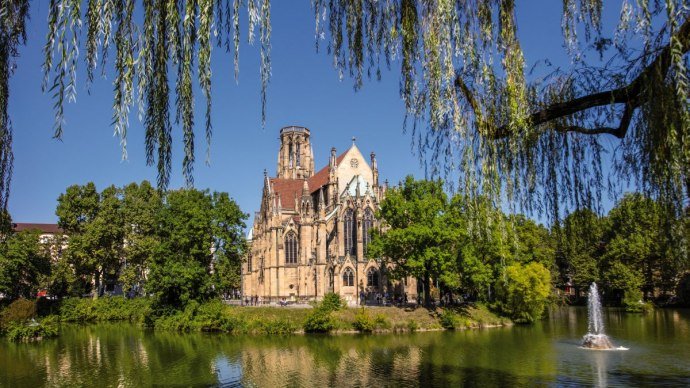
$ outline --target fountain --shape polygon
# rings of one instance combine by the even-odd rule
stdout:
[[[604,327],[601,304],[598,291],[597,285],[593,282],[590,287],[588,295],[588,332],[583,338],[582,346],[589,349],[604,350],[615,349],[609,338],[604,331]]]

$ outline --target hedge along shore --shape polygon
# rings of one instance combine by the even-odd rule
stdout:
[[[98,299],[71,298],[60,301],[38,301],[36,310],[38,316],[54,315],[61,323],[91,323],[121,321],[130,322],[159,330],[187,332],[203,331],[236,334],[301,334],[307,332],[325,332],[339,334],[364,332],[371,333],[381,333],[470,329],[503,326],[513,324],[509,319],[497,316],[482,305],[430,310],[422,307],[378,307],[372,306],[353,308],[344,307],[336,302],[328,307],[326,302],[304,308],[269,306],[233,306],[216,299],[202,303],[192,301],[180,310],[172,310],[156,313],[149,298],[126,299],[121,297],[103,297]]]

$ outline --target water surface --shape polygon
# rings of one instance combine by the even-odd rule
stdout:
[[[554,311],[549,318],[535,325],[477,330],[390,335],[359,335],[236,336],[217,334],[181,334],[154,332],[128,324],[73,325],[63,326],[60,337],[34,344],[14,344],[0,339],[0,387],[81,386],[105,387],[128,386],[238,386],[258,387],[305,386],[493,386],[497,385],[562,386],[636,386],[643,385],[690,386],[690,311],[665,309],[648,315],[626,314],[610,310],[605,313],[606,329],[616,345],[631,349],[626,351],[593,351],[579,348],[581,337],[587,330],[586,308],[565,308]]]

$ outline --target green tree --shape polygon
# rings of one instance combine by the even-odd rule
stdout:
[[[600,280],[599,264],[605,243],[604,234],[607,229],[607,220],[601,218],[591,210],[581,209],[570,214],[562,221],[562,227],[557,233],[559,237],[559,251],[557,260],[560,271],[563,276],[562,282],[570,280],[577,289],[585,289],[593,282]]]
[[[91,291],[94,297],[100,296],[104,289],[104,281],[106,277],[111,281],[115,281],[119,272],[123,255],[124,235],[124,221],[121,209],[121,201],[118,189],[112,186],[105,189],[99,195],[93,183],[89,183],[83,186],[74,185],[69,187],[65,193],[60,195],[56,212],[59,218],[58,224],[65,230],[69,237],[69,243],[66,253],[67,259],[73,267],[78,278],[91,279],[92,285]]]
[[[609,228],[607,232],[607,241],[606,250],[602,258],[602,265],[607,279],[612,279],[621,274],[612,275],[609,273],[617,268],[627,267],[633,272],[642,276],[642,283],[623,287],[619,282],[609,283],[613,289],[623,290],[642,287],[648,298],[655,288],[660,286],[660,276],[661,262],[665,260],[665,245],[667,240],[663,231],[662,213],[658,203],[640,194],[626,194],[609,213]]]
[[[516,263],[506,267],[503,279],[497,283],[497,292],[500,303],[499,306],[502,311],[507,314],[514,320],[520,322],[532,322],[541,318],[551,292],[551,278],[549,270],[543,265],[537,262],[531,262],[525,265]]]
[[[386,197],[382,202],[377,216],[383,220],[382,230],[373,233],[369,251],[373,257],[380,257],[383,262],[393,264],[392,278],[410,275],[420,278],[424,287],[425,306],[431,306],[430,292],[431,278],[451,283],[457,279],[456,262],[458,243],[457,229],[448,226],[447,210],[449,202],[441,181],[416,180],[411,176],[407,176],[402,186],[388,191]]]
[[[450,168],[461,167],[461,181],[470,195],[487,194],[494,200],[512,199],[528,210],[546,210],[555,220],[567,198],[577,209],[599,199],[606,186],[603,164],[604,150],[610,136],[621,146],[611,156],[614,178],[638,182],[678,210],[688,193],[689,149],[688,68],[685,62],[690,46],[690,14],[684,0],[642,1],[565,0],[560,14],[542,16],[561,20],[564,47],[571,60],[554,70],[539,58],[528,64],[517,29],[518,2],[512,1],[338,1],[312,0],[318,50],[324,38],[338,73],[352,75],[357,90],[367,76],[381,77],[381,65],[399,64],[400,93],[408,115],[427,124],[426,139],[418,142],[421,153]],[[96,65],[112,62],[114,70],[113,125],[125,149],[130,110],[137,102],[143,111],[147,164],[158,166],[160,188],[166,187],[170,177],[172,134],[170,100],[175,100],[175,112],[182,128],[184,145],[183,172],[191,187],[194,159],[194,112],[192,79],[196,76],[207,104],[203,131],[208,142],[211,138],[211,53],[215,42],[233,53],[236,78],[239,70],[240,11],[246,9],[249,41],[260,41],[261,99],[265,118],[266,91],[271,71],[271,0],[234,1],[208,0],[171,2],[103,1],[55,0],[50,3],[44,68],[46,75],[43,87],[55,95],[55,137],[61,137],[65,102],[75,98],[78,63],[85,63],[87,84],[91,83]],[[0,189],[7,189],[12,168],[11,128],[8,111],[9,81],[20,46],[25,40],[29,0],[9,0],[1,3],[0,38]],[[603,5],[620,7],[620,19],[604,26]],[[80,52],[85,53],[85,61],[77,60]]]
[[[153,294],[159,307],[182,307],[192,300],[201,301],[209,298],[217,292],[213,278],[210,273],[215,251],[221,259],[220,270],[228,270],[225,264],[237,261],[245,243],[240,231],[247,216],[241,212],[235,203],[224,194],[211,194],[207,191],[201,191],[193,189],[184,189],[168,192],[158,222],[158,233],[161,243],[150,265],[150,272],[146,286],[147,292]]]
[[[213,192],[213,200],[214,216],[212,221],[213,225],[214,240],[214,271],[217,290],[226,295],[235,290],[241,289],[241,265],[247,246],[243,233],[248,215],[242,212],[237,203],[229,197],[227,193],[221,193]]]
[[[143,293],[146,271],[156,252],[160,243],[158,235],[158,218],[163,206],[163,201],[158,191],[146,180],[140,184],[132,183],[124,187],[122,191],[122,210],[124,222],[124,245],[123,254],[125,261],[121,273],[120,279],[123,285],[124,292],[128,294],[132,293],[137,294]]]
[[[31,231],[23,231],[13,234],[0,245],[0,292],[12,300],[22,297],[29,299],[35,298],[42,278],[50,274],[50,257],[47,251],[40,241],[40,231],[33,230]]]

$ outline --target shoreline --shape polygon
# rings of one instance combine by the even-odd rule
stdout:
[[[482,304],[443,308],[427,309],[423,307],[368,306],[364,307],[342,307],[326,310],[309,306],[304,308],[276,306],[243,306],[229,305],[220,300],[212,300],[202,303],[190,302],[182,310],[172,310],[162,315],[157,315],[154,310],[152,300],[147,298],[126,299],[119,297],[106,297],[95,299],[70,298],[59,301],[38,301],[35,318],[39,322],[87,324],[113,322],[129,322],[154,331],[183,332],[211,332],[238,335],[246,334],[275,335],[326,333],[334,335],[365,334],[385,334],[492,328],[510,326],[514,323],[507,318],[498,316]]]

